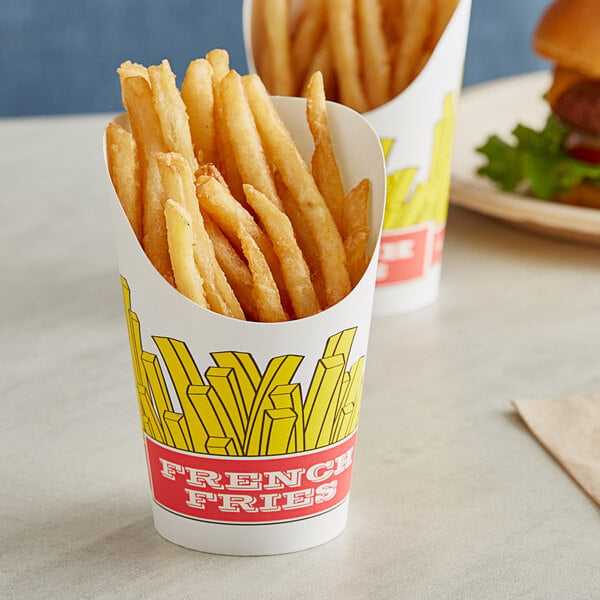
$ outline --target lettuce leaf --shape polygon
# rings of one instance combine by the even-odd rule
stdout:
[[[514,139],[513,145],[493,135],[481,146],[475,150],[488,158],[488,163],[477,170],[478,174],[489,178],[503,191],[512,191],[522,185],[527,187],[534,196],[544,199],[550,199],[555,193],[564,193],[582,181],[586,180],[600,187],[600,165],[593,165],[579,161],[566,155],[563,151],[564,143],[570,131],[569,127],[564,124],[554,115],[550,115],[543,129],[539,131],[518,124],[512,132]]]

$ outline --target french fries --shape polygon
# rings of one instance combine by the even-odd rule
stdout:
[[[384,104],[402,92],[415,78],[427,62],[456,7],[458,0],[308,0],[292,3],[281,0],[254,0],[256,29],[263,34],[257,34],[254,51],[256,68],[270,94],[305,95],[307,83],[314,72],[319,70],[324,74],[327,98],[343,103],[360,112],[366,112]],[[289,55],[293,69],[289,76],[290,63]],[[301,10],[297,16],[291,11]]]
[[[207,309],[234,319],[275,322],[308,317],[341,301],[361,278],[368,262],[367,245],[370,234],[368,220],[370,188],[368,179],[345,191],[329,128],[323,74],[313,74],[307,81],[307,124],[316,145],[310,166],[304,160],[258,75],[242,76],[230,69],[228,52],[219,49],[189,63],[180,91],[167,60],[148,67],[126,61],[118,68],[123,101],[132,131],[111,122],[106,132],[108,166],[114,188],[142,248],[161,275],[190,300]],[[324,28],[324,18],[303,34],[317,43],[314,32]]]

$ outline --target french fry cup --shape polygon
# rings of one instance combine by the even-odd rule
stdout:
[[[362,392],[386,189],[384,156],[377,134],[364,118],[344,106],[328,102],[330,125],[344,183],[349,191],[365,178],[370,178],[372,189],[369,211],[368,267],[357,285],[338,303],[309,317],[270,323],[240,320],[214,312],[188,299],[161,276],[145,255],[112,187],[110,198],[133,369],[151,490],[154,525],[159,534],[173,543],[199,551],[236,555],[265,555],[297,551],[324,543],[341,533],[347,521],[350,485]],[[305,117],[306,101],[298,98],[273,98],[276,107],[306,161],[310,162],[312,139]],[[114,121],[127,130],[127,119],[123,114]]]
[[[387,198],[380,249],[374,305],[374,315],[397,314],[421,308],[434,302],[439,292],[442,258],[448,207],[451,158],[455,112],[461,88],[471,4],[471,0],[404,0],[375,4],[370,8],[393,11],[380,22],[389,40],[389,55],[381,56],[385,46],[381,36],[363,41],[361,37],[369,27],[376,31],[377,23],[366,1],[354,2],[354,23],[361,22],[354,32],[364,79],[363,86],[369,96],[383,97],[389,89],[389,99],[382,104],[380,99],[363,111],[364,101],[348,100],[348,104],[361,111],[378,134],[386,156]],[[260,0],[244,0],[243,12],[245,48],[249,70],[259,74],[270,53],[265,52],[263,28],[266,15],[262,13]],[[293,25],[300,20],[304,8],[309,6],[308,0],[291,0],[289,17]],[[345,41],[329,47],[332,52],[345,50],[350,36],[351,21],[346,13]],[[322,3],[328,7],[327,18],[334,18],[335,6],[347,11],[353,2]],[[378,74],[391,79],[377,91],[373,79]],[[348,70],[352,91],[358,87],[355,68]],[[340,58],[349,61],[355,53]],[[343,85],[340,94],[343,103]]]

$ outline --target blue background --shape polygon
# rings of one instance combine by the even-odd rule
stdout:
[[[241,15],[242,0],[173,0],[166,2],[135,0],[0,0],[0,117],[10,116],[120,111],[120,97],[116,67],[125,59],[146,64],[155,64],[165,57],[169,59],[175,72],[182,76],[189,61],[216,47],[226,48],[230,54],[232,67],[242,73],[247,72],[243,46]],[[465,85],[549,67],[531,52],[531,34],[542,12],[551,0],[473,0],[469,38],[465,68]]]

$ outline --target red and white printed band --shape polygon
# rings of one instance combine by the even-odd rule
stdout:
[[[356,435],[356,431],[339,443],[308,452],[268,457],[217,457],[181,451],[161,444],[145,435],[145,446],[154,500],[165,509],[192,519],[229,524],[262,524],[283,522],[307,518],[329,511],[342,503],[349,493]]]
[[[383,230],[381,239],[377,275],[377,286],[386,286],[414,280],[424,276],[429,269],[441,261],[445,230],[445,224],[436,226],[431,220],[414,226],[391,230]]]

